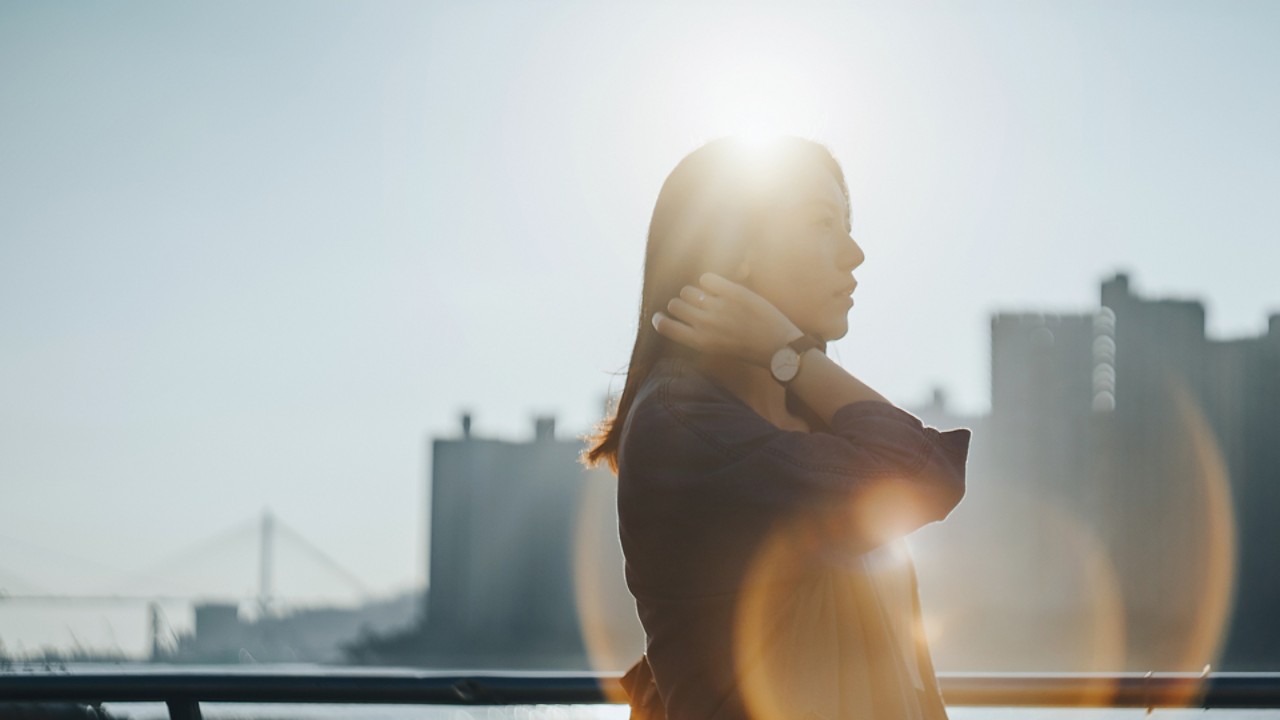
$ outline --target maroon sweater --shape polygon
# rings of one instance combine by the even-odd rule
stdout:
[[[946,717],[922,631],[914,568],[901,537],[922,525],[945,518],[963,497],[970,430],[937,431],[903,410],[881,402],[859,401],[838,409],[829,426],[814,432],[785,431],[772,424],[685,359],[664,359],[644,382],[624,423],[619,455],[619,527],[628,584],[646,633],[646,653],[623,678],[636,717],[681,720],[781,719],[940,720]]]

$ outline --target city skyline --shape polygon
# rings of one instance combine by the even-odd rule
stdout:
[[[947,406],[941,395],[905,408],[938,428],[971,427],[975,434],[970,470],[972,488],[960,518],[912,535],[923,552],[925,598],[954,598],[958,590],[942,581],[954,564],[943,556],[966,544],[994,543],[982,552],[1009,555],[996,565],[1022,568],[1028,575],[993,575],[982,612],[1060,612],[1083,600],[1079,590],[1063,592],[1057,563],[1098,562],[1100,557],[1065,557],[1040,566],[1035,558],[1057,551],[1031,527],[1068,522],[1068,540],[1082,548],[1106,543],[1106,562],[1121,579],[1178,574],[1184,553],[1157,559],[1148,555],[1171,542],[1217,545],[1217,566],[1242,562],[1254,572],[1228,572],[1221,580],[1257,592],[1280,594],[1280,588],[1259,580],[1274,560],[1258,540],[1267,523],[1256,516],[1280,490],[1268,489],[1265,429],[1280,411],[1280,312],[1270,316],[1266,334],[1221,342],[1205,334],[1205,303],[1198,299],[1146,297],[1136,293],[1128,273],[1102,279],[1098,306],[1080,312],[1001,310],[990,315],[992,411],[969,415]],[[469,657],[468,662],[494,662],[498,648],[519,653],[520,642],[493,639],[495,615],[514,605],[520,612],[501,621],[517,627],[533,612],[563,624],[556,607],[572,608],[572,580],[585,581],[594,625],[586,634],[594,656],[577,655],[581,638],[565,634],[555,663],[619,663],[636,640],[623,590],[583,570],[620,575],[621,557],[592,541],[587,566],[571,540],[617,534],[613,517],[591,519],[591,513],[610,513],[614,499],[602,485],[609,473],[577,464],[580,438],[557,433],[555,416],[534,417],[525,436],[477,435],[471,414],[463,413],[452,431],[433,435],[429,494],[446,493],[444,506],[428,510],[441,525],[426,523],[430,576],[460,581],[460,586],[415,587],[413,593],[426,592],[427,621],[384,630],[386,646],[365,644],[361,657],[397,664],[427,657],[438,663],[484,634],[489,652]],[[297,591],[297,552],[289,561],[274,561],[280,529],[309,559],[347,591],[359,589],[357,602],[322,593],[284,603],[283,628],[294,611],[303,627],[308,606],[332,604],[335,617],[356,618],[361,604],[380,608],[387,598],[369,594],[358,577],[268,511],[247,526],[243,523],[184,551],[190,565],[169,572],[203,577],[203,595],[156,591],[159,608],[187,602],[226,614],[236,594],[210,581],[209,548],[239,546],[240,579],[258,584],[239,593],[239,602],[264,604],[282,587],[270,568],[285,566]],[[1245,532],[1238,550],[1222,545],[1222,537],[1164,537],[1135,514],[1169,501],[1159,494],[1179,478],[1193,485],[1223,483],[1232,532]],[[1178,387],[1190,392],[1193,413],[1211,424],[1210,453],[1220,455],[1228,474],[1222,480],[1185,475],[1187,467],[1204,467],[1204,460],[1185,456],[1186,428],[1169,422]],[[1258,615],[1268,599],[1242,597],[1235,603],[1251,617],[1235,641],[1236,663],[1258,655],[1269,633],[1280,634]],[[1168,593],[1139,584],[1125,591],[1128,610],[1140,618]],[[1221,605],[1232,591],[1210,585],[1205,587],[1224,637],[1232,627],[1230,609]],[[205,645],[191,644],[192,625],[179,614],[165,617],[164,632],[186,633],[187,654],[199,658]],[[527,591],[538,577],[548,583],[535,612],[505,585],[518,584]],[[944,643],[941,657],[952,655],[990,663],[990,654]],[[1032,539],[1011,545],[991,535],[993,528]],[[509,564],[525,570],[514,579],[492,574]],[[141,599],[129,622],[138,627],[145,588],[132,593]],[[530,560],[548,551],[556,555],[536,570]],[[222,619],[247,634],[259,626]],[[1188,513],[1184,499],[1165,512]],[[508,529],[492,538],[482,529],[501,526]],[[261,623],[260,610],[248,609],[248,621]],[[435,644],[427,654],[415,655],[422,643]],[[1049,507],[1049,517],[1027,521]],[[1175,372],[1163,378],[1159,364]],[[511,514],[541,508],[526,517]]]

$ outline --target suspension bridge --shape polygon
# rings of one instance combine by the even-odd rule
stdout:
[[[20,608],[90,608],[143,606],[147,613],[148,643],[154,656],[161,645],[168,623],[161,606],[168,604],[194,605],[215,602],[249,605],[259,618],[269,618],[289,605],[330,603],[359,604],[370,600],[369,588],[332,556],[267,509],[259,515],[247,518],[171,555],[141,572],[123,573],[80,558],[43,548],[26,540],[0,536],[0,640],[3,636],[5,610]],[[43,555],[42,565],[59,564],[90,569],[104,580],[86,591],[67,592],[29,579],[26,574],[7,566],[22,553]],[[279,576],[282,566],[293,571],[293,587],[281,594]],[[74,632],[66,628],[73,642],[78,643]]]

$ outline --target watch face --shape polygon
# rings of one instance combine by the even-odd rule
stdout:
[[[800,359],[795,350],[789,347],[784,347],[774,354],[771,361],[771,371],[776,380],[783,383],[788,382],[794,378],[798,372]]]

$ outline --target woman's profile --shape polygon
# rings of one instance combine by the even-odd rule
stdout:
[[[946,518],[964,494],[970,430],[938,431],[893,404],[825,355],[826,343],[847,334],[856,270],[866,258],[851,234],[849,196],[841,167],[824,145],[805,139],[781,136],[764,144],[724,137],[699,147],[676,165],[659,193],[648,233],[638,331],[621,397],[586,454],[589,463],[607,462],[618,474],[618,516],[627,582],[647,637],[645,655],[622,677],[635,718],[932,720],[946,717],[923,632],[914,568],[902,538],[925,524]],[[864,346],[863,353],[892,351]]]

